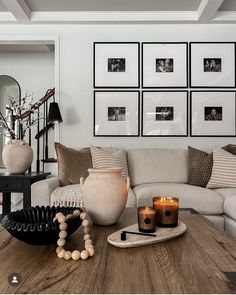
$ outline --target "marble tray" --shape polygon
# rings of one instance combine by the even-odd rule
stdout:
[[[126,236],[126,240],[124,241],[121,240],[121,233],[122,231],[126,231],[139,232],[137,223],[122,229],[108,236],[108,242],[113,245],[117,247],[124,248],[141,246],[149,244],[152,244],[160,242],[167,240],[172,239],[183,234],[186,230],[186,226],[183,222],[179,221],[178,226],[173,228],[162,228],[158,227],[156,228],[156,232],[152,233],[152,234],[156,235],[156,237],[148,236],[136,235],[127,233]]]

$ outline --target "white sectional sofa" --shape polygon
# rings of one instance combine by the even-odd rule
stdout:
[[[130,149],[127,153],[129,173],[131,180],[131,187],[128,198],[127,207],[136,207],[144,205],[152,205],[152,197],[160,195],[172,195],[179,198],[181,208],[192,208],[205,216],[222,229],[226,230],[232,236],[236,237],[236,188],[228,188],[208,189],[187,184],[188,180],[188,150],[158,149]],[[32,185],[32,205],[47,205],[51,204],[50,197],[52,193],[59,185],[58,179],[54,177],[36,183]]]

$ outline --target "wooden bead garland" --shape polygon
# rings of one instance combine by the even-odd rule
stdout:
[[[84,212],[81,213],[80,210],[76,210],[72,213],[74,214],[69,214],[66,216],[62,213],[60,212],[55,215],[54,221],[58,219],[60,232],[59,233],[59,238],[57,242],[58,247],[56,249],[57,256],[66,260],[71,260],[69,259],[77,260],[80,258],[84,260],[91,256],[93,256],[95,252],[89,232],[90,230],[89,225],[89,221],[87,218],[87,214]],[[67,226],[68,228],[66,221],[75,216],[79,216],[82,221],[83,230],[84,238],[84,243],[85,249],[81,251],[75,250],[73,252],[69,251],[66,251],[63,247],[65,246],[66,242],[65,238],[67,237]]]

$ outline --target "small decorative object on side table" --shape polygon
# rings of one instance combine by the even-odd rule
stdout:
[[[11,193],[14,192],[22,192],[23,194],[23,208],[25,209],[31,206],[31,185],[36,182],[44,179],[52,173],[46,172],[31,172],[29,173],[24,173],[20,174],[14,173],[15,174],[4,173],[0,173],[0,190],[3,194],[3,206],[2,213],[5,214],[10,212],[11,210]]]
[[[176,227],[178,224],[178,218],[179,200],[180,199],[168,196],[163,196],[161,197],[154,197],[153,200],[153,206],[156,210],[156,217],[157,225],[160,227]]]

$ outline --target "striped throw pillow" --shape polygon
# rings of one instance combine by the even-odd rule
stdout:
[[[92,147],[90,148],[92,159],[93,168],[122,168],[122,175],[125,177],[129,176],[128,175],[127,159],[126,152],[125,150],[116,148],[104,148]]]
[[[207,188],[231,187],[236,187],[236,156],[220,148],[215,147],[213,151],[213,165],[211,177],[207,185]]]

